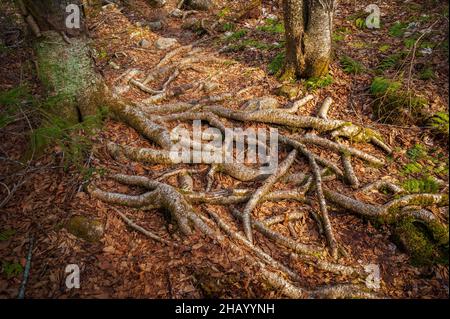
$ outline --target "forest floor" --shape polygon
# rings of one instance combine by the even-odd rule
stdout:
[[[39,130],[42,119],[36,107],[43,95],[36,73],[31,36],[8,1],[0,3],[2,40],[0,52],[0,204],[0,236],[0,298],[17,298],[28,253],[30,238],[33,238],[32,262],[26,298],[192,298],[215,297],[235,298],[258,297],[283,297],[258,282],[253,270],[242,257],[197,234],[184,239],[184,244],[193,248],[187,251],[156,242],[129,228],[117,214],[118,209],[139,225],[173,241],[181,240],[162,214],[112,206],[90,197],[83,189],[87,183],[107,172],[152,176],[158,176],[168,169],[163,166],[152,166],[112,159],[103,146],[110,141],[133,146],[148,146],[148,142],[123,123],[107,118],[102,126],[91,132],[82,127],[64,127],[44,150],[31,151],[30,140]],[[408,83],[412,91],[428,101],[422,114],[448,113],[448,4],[426,5],[434,1],[372,1],[381,8],[381,29],[368,29],[360,24],[364,5],[350,1],[340,1],[335,20],[334,58],[328,78],[298,83],[301,91],[293,100],[310,92],[315,99],[300,109],[299,114],[311,116],[326,97],[332,97],[334,102],[329,114],[330,118],[343,119],[378,130],[394,151],[384,168],[374,169],[356,161],[355,172],[363,185],[389,175],[404,185],[415,185],[432,175],[448,183],[448,143],[427,124],[426,118],[397,120],[392,123],[374,119],[373,107],[376,102],[370,89],[375,77]],[[182,27],[187,21],[169,14],[175,8],[172,0],[162,9],[150,9],[143,0],[129,0],[125,6],[106,6],[89,21],[94,63],[110,88],[117,85],[125,71],[138,68],[144,76],[169,52],[154,47],[153,43],[161,37],[177,39],[177,46],[191,44],[200,39],[196,55],[217,57],[184,71],[171,85],[175,86],[207,79],[216,85],[212,94],[232,93],[233,97],[223,102],[226,107],[237,110],[250,98],[272,96],[285,106],[291,99],[276,93],[280,85],[275,74],[282,60],[283,36],[282,26],[274,17],[282,15],[276,1],[263,1],[264,13],[256,17],[244,17],[238,21],[224,23],[220,32],[193,31]],[[329,213],[337,240],[348,253],[338,261],[346,265],[379,265],[381,275],[380,295],[390,298],[448,298],[449,265],[413,266],[407,254],[393,242],[390,229],[376,226],[356,216],[335,208]],[[313,287],[352,280],[321,271],[293,259],[262,236],[256,236],[256,240],[264,251],[289,264],[301,277],[303,286]],[[75,236],[67,225],[76,215],[101,222],[103,231],[100,240],[90,242]],[[313,218],[306,214],[293,225],[295,235],[301,242],[324,245]],[[301,203],[263,203],[254,212],[260,218],[306,210]],[[68,264],[78,264],[81,270],[81,289],[66,289],[65,270]],[[205,23],[225,18],[232,9],[214,13],[194,12],[188,18],[204,19]],[[238,182],[225,175],[217,174],[215,187],[238,188],[254,184]],[[203,97],[200,90],[192,90],[167,102],[190,101]],[[381,194],[357,195],[359,199],[378,204],[386,202],[389,196]],[[132,86],[123,96],[138,102],[149,95]],[[102,187],[125,193],[131,188],[103,181]],[[334,181],[328,184],[345,194],[353,195],[352,189]],[[432,211],[448,224],[448,208]],[[162,30],[152,31],[147,23],[162,20]],[[431,35],[418,39],[419,30],[432,27]],[[231,221],[225,208],[209,207]],[[361,149],[383,154],[369,146],[361,145]],[[206,172],[194,184],[197,189],[204,180]],[[306,163],[297,162],[295,169],[301,171]],[[288,227],[279,224],[280,232],[289,233]],[[321,150],[320,154],[337,161],[331,154]],[[160,87],[163,82],[150,82],[151,87]],[[440,191],[448,193],[448,186]]]

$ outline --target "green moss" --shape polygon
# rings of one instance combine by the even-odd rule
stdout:
[[[299,95],[300,91],[300,87],[298,84],[292,83],[284,83],[278,90],[278,95],[286,97],[290,99],[294,99]]]
[[[294,66],[288,65],[285,63],[284,67],[279,69],[279,70],[277,73],[278,76],[280,81],[284,83],[294,83],[296,80],[296,71]]]
[[[406,180],[402,185],[403,189],[410,193],[437,193],[440,187],[435,178],[432,178],[431,176],[427,176],[419,179],[414,179],[416,178]]]
[[[85,217],[81,216],[73,216],[69,221],[66,226],[66,228],[69,232],[77,237],[90,242],[94,242],[100,240],[103,234],[103,226],[101,222],[96,220],[91,220]]]
[[[395,224],[394,239],[411,257],[411,262],[415,265],[419,266],[437,263],[448,263],[448,229],[437,222],[426,225],[411,218],[406,218]]]

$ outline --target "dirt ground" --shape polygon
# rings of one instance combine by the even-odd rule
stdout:
[[[157,176],[168,169],[163,166],[147,166],[129,161],[112,159],[103,146],[109,141],[134,146],[150,146],[136,131],[108,117],[102,128],[89,135],[82,131],[77,133],[90,140],[92,147],[84,156],[81,169],[76,165],[65,166],[64,152],[59,145],[51,145],[43,152],[30,155],[30,135],[41,123],[34,101],[43,99],[42,89],[37,78],[32,39],[20,17],[9,2],[2,2],[0,28],[2,34],[0,91],[5,92],[25,84],[29,93],[21,98],[18,111],[6,126],[0,126],[0,202],[11,193],[5,205],[0,208],[0,235],[11,229],[11,234],[0,238],[0,259],[4,269],[9,265],[19,265],[16,273],[0,273],[0,298],[17,298],[30,243],[33,237],[32,263],[26,291],[26,298],[198,298],[213,297],[236,298],[277,298],[283,296],[260,283],[258,275],[244,258],[197,233],[183,239],[161,212],[115,207],[92,198],[85,192],[84,186],[94,180],[105,189],[128,193],[141,191],[102,179],[102,172]],[[366,7],[353,1],[340,1],[336,14],[335,58],[330,70],[333,82],[312,92],[315,99],[298,112],[303,115],[311,115],[326,97],[331,96],[334,102],[329,114],[330,118],[343,119],[378,130],[394,151],[391,159],[381,170],[369,167],[356,160],[355,169],[361,184],[367,184],[388,175],[402,182],[409,179],[402,168],[411,161],[407,151],[418,144],[423,145],[428,156],[420,163],[437,168],[445,166],[435,175],[448,184],[448,144],[423,124],[398,123],[388,124],[375,120],[372,115],[373,99],[369,92],[374,73],[346,74],[340,61],[343,55],[359,61],[368,70],[375,70],[380,62],[403,45],[405,39],[388,35],[390,27],[398,21],[420,21],[420,29],[432,25],[435,30],[432,55],[418,55],[414,72],[419,73],[422,67],[432,67],[434,78],[424,80],[414,77],[411,82],[412,89],[429,101],[426,112],[448,111],[448,3],[429,7],[428,2],[374,1],[382,11],[382,28],[373,30],[358,28],[350,17]],[[213,94],[231,93],[236,96],[224,102],[225,107],[237,109],[248,99],[270,95],[277,98],[282,105],[288,105],[289,99],[275,94],[279,83],[276,77],[268,72],[268,65],[281,51],[282,33],[262,31],[259,27],[271,15],[282,16],[278,1],[263,1],[264,16],[244,18],[234,23],[233,30],[247,30],[240,43],[250,38],[254,43],[232,50],[223,49],[231,42],[223,32],[201,34],[181,28],[183,21],[169,14],[175,3],[170,0],[164,9],[153,10],[142,0],[129,0],[125,6],[109,6],[98,12],[89,23],[95,65],[111,89],[120,82],[120,76],[128,69],[139,69],[145,76],[168,52],[155,49],[152,43],[160,37],[176,38],[180,46],[200,40],[198,54],[210,55],[221,59],[205,62],[197,69],[186,69],[171,85],[175,86],[202,80],[208,77],[219,85]],[[346,265],[379,265],[381,274],[381,287],[377,293],[388,298],[448,298],[448,265],[415,267],[402,249],[395,244],[389,227],[376,227],[369,222],[339,209],[329,212],[337,240],[348,253],[338,261]],[[255,241],[264,251],[288,265],[300,275],[303,287],[314,287],[353,280],[318,270],[294,259],[265,237],[255,234]],[[297,239],[304,243],[326,245],[306,207],[300,203],[277,202],[260,205],[254,213],[258,219],[296,211],[305,212],[304,218],[293,224]],[[75,215],[100,221],[104,232],[98,241],[89,242],[69,233],[67,224]],[[134,222],[172,241],[183,242],[190,250],[172,247],[156,242],[129,228],[117,214],[117,209],[131,218]],[[81,268],[81,289],[67,289],[65,267],[75,263]],[[240,188],[255,184],[239,182],[219,173],[214,187]],[[357,195],[358,199],[378,204],[388,201],[386,194]],[[123,96],[134,101],[145,99],[149,95],[133,87]],[[225,208],[209,206],[237,228],[238,224]],[[327,185],[353,197],[353,189],[333,180]],[[200,92],[193,90],[170,101],[191,101],[200,97]],[[196,12],[188,17],[218,19],[217,13]],[[161,19],[163,26],[161,30],[151,31],[145,23]],[[432,211],[448,224],[448,208]],[[358,145],[359,149],[382,156],[382,152],[371,146]],[[317,148],[317,153],[337,162],[340,158]],[[295,172],[308,168],[305,160],[294,164]],[[275,227],[282,233],[289,234],[288,226],[281,224]],[[139,45],[142,38],[150,42],[149,48]],[[195,183],[198,188],[205,180],[204,174]],[[395,71],[386,69],[384,76],[392,75]],[[152,87],[160,87],[163,83],[151,82]],[[0,111],[5,112],[7,106],[0,105]],[[237,92],[250,88],[238,97]],[[198,165],[204,173],[207,166]]]

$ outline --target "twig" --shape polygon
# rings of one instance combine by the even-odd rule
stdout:
[[[33,253],[34,238],[35,237],[31,236],[29,242],[29,248],[23,277],[18,296],[18,299],[24,299],[25,295],[25,291],[29,276],[31,267],[32,251]]]

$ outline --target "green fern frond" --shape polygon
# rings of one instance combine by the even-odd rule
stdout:
[[[449,114],[445,112],[438,112],[432,116],[429,120],[429,125],[433,130],[439,134],[440,134],[444,135],[448,137],[449,135]]]
[[[343,56],[340,61],[343,68],[344,72],[352,74],[357,74],[362,73],[365,69],[363,65],[360,62],[353,59],[347,56]]]

